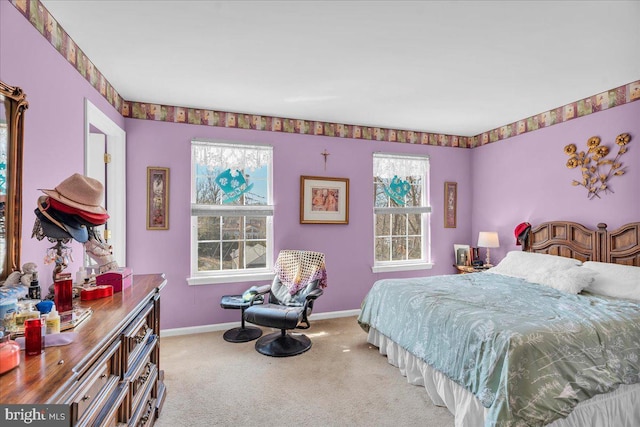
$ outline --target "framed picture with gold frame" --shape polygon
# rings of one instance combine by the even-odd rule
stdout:
[[[348,224],[349,218],[349,178],[334,178],[307,176],[301,176],[300,185],[300,224]]]
[[[444,228],[457,228],[457,182],[445,182],[444,191]]]
[[[147,167],[147,230],[165,230],[169,229],[169,168],[163,167]]]

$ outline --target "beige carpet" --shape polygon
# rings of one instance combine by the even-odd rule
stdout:
[[[313,347],[304,354],[286,358],[274,358],[258,354],[254,348],[255,341],[246,343],[228,343],[222,339],[223,331],[202,334],[161,338],[161,367],[165,372],[165,382],[168,392],[162,413],[155,425],[161,427],[188,426],[420,426],[454,426],[453,417],[446,408],[437,407],[432,404],[423,387],[409,384],[396,367],[390,365],[377,349],[366,342],[366,334],[358,325],[355,317],[313,321],[312,328],[304,332],[312,339]]]

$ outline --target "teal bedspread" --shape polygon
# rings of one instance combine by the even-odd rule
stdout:
[[[640,304],[586,294],[572,295],[519,279],[491,273],[481,273],[408,279],[391,279],[377,281],[364,300],[358,321],[365,331],[372,327],[473,393],[488,410],[486,425],[496,426],[546,425],[556,419],[566,417],[578,403],[600,393],[612,391],[620,385],[640,382]]]

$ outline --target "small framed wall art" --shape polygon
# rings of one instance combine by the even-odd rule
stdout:
[[[169,229],[169,168],[163,167],[147,167],[147,230],[165,230]]]
[[[300,223],[305,224],[348,224],[349,216],[349,178],[334,178],[307,176],[301,176],[300,187]]]
[[[453,182],[445,182],[444,193],[444,228],[456,228],[457,224],[457,183]]]
[[[456,265],[461,266],[466,266],[471,265],[471,249],[469,245],[454,244],[454,253],[456,261]]]

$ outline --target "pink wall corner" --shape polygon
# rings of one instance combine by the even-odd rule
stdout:
[[[45,290],[51,283],[52,266],[42,263],[47,248],[53,245],[46,241],[39,241],[31,238],[37,198],[42,194],[38,189],[54,187],[71,174],[84,171],[84,101],[86,97],[120,126],[124,128],[124,119],[48,42],[8,1],[0,1],[0,79],[9,85],[22,87],[30,106],[25,113],[25,126],[23,190],[22,263],[32,261],[39,264],[41,283]],[[71,244],[76,259],[66,271],[75,272],[81,264],[83,247],[75,242]]]
[[[640,179],[640,102],[633,102],[628,104],[477,148],[473,150],[473,207],[472,238],[476,239],[479,231],[499,231],[501,247],[491,251],[494,265],[510,250],[520,250],[521,246],[516,246],[513,231],[516,225],[525,221],[534,225],[549,220],[565,220],[577,222],[594,229],[600,221],[608,224],[610,231],[628,222],[640,221],[640,193],[638,186]],[[627,153],[620,157],[628,172],[609,181],[613,193],[603,194],[601,198],[588,200],[586,188],[572,186],[571,181],[580,179],[580,170],[565,167],[568,157],[562,149],[568,144],[573,143],[581,150],[585,149],[587,140],[593,136],[599,136],[612,152],[617,152],[615,137],[622,133],[629,133],[632,137]]]
[[[324,296],[317,301],[315,313],[356,309],[376,279],[384,277],[405,277],[429,274],[447,274],[452,272],[451,264],[453,243],[466,240],[470,232],[470,150],[279,133],[127,119],[126,124],[128,138],[127,191],[128,257],[135,273],[164,271],[168,280],[163,299],[163,328],[174,328],[237,321],[239,313],[219,308],[221,295],[242,293],[251,283],[188,286],[185,279],[189,276],[190,226],[190,142],[193,138],[226,140],[268,144],[274,146],[274,153],[275,253],[282,249],[308,249],[325,253],[329,284]],[[431,200],[435,210],[432,216],[432,252],[436,265],[432,270],[391,274],[372,274],[371,269],[373,254],[373,213],[372,154],[376,151],[429,154],[431,158]],[[348,225],[299,224],[299,184],[301,175],[350,178],[350,216]],[[148,231],[145,224],[146,166],[170,167],[170,229],[165,231]],[[444,230],[442,207],[444,180],[459,181],[459,228]],[[323,158],[320,154],[326,148],[330,153],[325,171]]]

